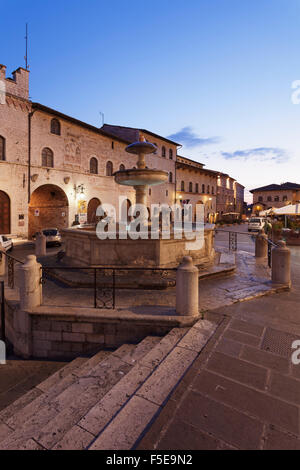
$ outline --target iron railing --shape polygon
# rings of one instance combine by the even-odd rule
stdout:
[[[138,279],[140,279],[143,273],[147,273],[152,276],[156,276],[156,280],[166,280],[164,286],[171,287],[176,286],[176,276],[174,276],[178,268],[158,268],[128,267],[124,268],[113,266],[97,266],[83,267],[54,266],[50,267],[41,267],[42,272],[40,282],[45,285],[48,280],[56,282],[67,288],[86,289],[93,289],[93,307],[97,309],[116,309],[116,291],[120,289],[132,290],[141,289],[147,290],[163,288],[158,282],[153,286],[146,285],[138,287],[122,283],[121,280],[127,279],[126,275],[136,273]],[[81,272],[86,273],[88,279],[83,282],[70,281],[69,277],[65,278],[59,274],[63,271],[80,274]]]
[[[270,269],[272,266],[272,252],[273,248],[277,247],[276,243],[275,243],[270,239],[268,239],[268,265]]]
[[[219,229],[215,229],[215,233],[228,233],[228,243],[229,251],[237,251],[238,247],[238,235],[242,235],[251,237],[252,238],[257,236],[257,234],[250,233],[246,232],[242,232],[234,231]]]
[[[14,289],[15,285],[15,263],[24,264],[24,262],[16,258],[4,251],[1,251],[0,256],[1,260],[3,255],[6,256],[7,264],[7,281],[8,287]]]

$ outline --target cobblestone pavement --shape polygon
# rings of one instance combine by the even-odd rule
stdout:
[[[218,323],[217,332],[173,394],[157,419],[139,444],[138,449],[182,450],[203,449],[300,449],[300,365],[293,365],[291,360],[293,340],[300,338],[299,304],[300,300],[300,249],[295,247],[292,251],[292,261],[293,287],[291,291],[273,295],[217,309],[206,314],[207,318]]]

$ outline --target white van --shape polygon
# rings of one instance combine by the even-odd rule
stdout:
[[[259,231],[263,229],[266,221],[266,219],[262,217],[251,217],[248,223],[248,230],[249,232],[254,231]]]
[[[3,251],[8,251],[12,250],[13,246],[13,244],[12,240],[4,235],[0,235],[0,249]]]

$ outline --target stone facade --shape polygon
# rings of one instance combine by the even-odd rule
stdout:
[[[257,213],[260,211],[269,209],[273,207],[280,208],[286,205],[300,203],[300,185],[295,183],[284,183],[281,185],[274,184],[252,190],[250,191],[253,195],[253,213]]]
[[[222,219],[223,215],[228,213],[237,212],[235,209],[235,193],[234,184],[235,180],[228,175],[229,174],[219,173],[217,179],[217,209],[218,219]]]
[[[177,202],[193,204],[194,210],[193,216],[195,217],[195,210],[196,204],[204,204],[204,212],[205,222],[213,223],[216,219],[217,178],[217,172],[211,170],[205,169],[203,164],[191,160],[177,155],[176,176]]]

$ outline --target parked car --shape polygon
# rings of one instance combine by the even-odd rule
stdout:
[[[46,245],[56,245],[61,246],[62,242],[61,234],[57,228],[45,228],[47,229],[43,229],[42,232],[46,237]],[[33,237],[33,239],[36,239],[37,232]]]
[[[252,217],[249,219],[248,226],[248,230],[249,232],[254,231],[259,231],[263,229],[266,221],[266,219],[262,217]]]
[[[0,235],[0,248],[5,251],[11,251],[13,248],[13,244],[12,240],[4,235]]]

